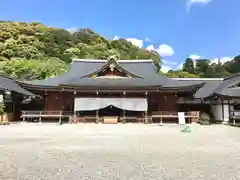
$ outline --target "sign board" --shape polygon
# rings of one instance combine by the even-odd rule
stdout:
[[[4,95],[0,94],[0,103],[3,103],[3,96]]]
[[[185,117],[185,116],[184,112],[178,112],[178,121],[180,125],[182,125],[186,124]]]

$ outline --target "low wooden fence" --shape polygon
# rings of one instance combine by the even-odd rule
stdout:
[[[154,118],[160,119],[160,123],[162,123],[164,119],[178,119],[178,112],[161,111],[154,111],[153,113],[152,111],[151,121],[152,123]],[[185,119],[187,119],[190,123],[193,122],[198,122],[200,118],[200,112],[196,111],[189,111],[191,112],[187,112],[183,113],[185,114]]]
[[[38,118],[38,122],[39,121],[41,122],[43,118],[51,118],[49,119],[55,118],[59,119],[60,122],[62,119],[63,118],[70,118],[68,117],[73,116],[73,112],[63,111],[22,111],[21,119],[22,117],[23,121],[26,121],[28,119]]]
[[[22,118],[24,122],[28,119],[38,119],[39,122],[41,122],[43,118],[54,119],[58,119],[61,124],[62,119],[64,118],[68,118],[69,122],[69,123],[90,122],[103,123],[104,121],[104,117],[96,116],[92,115],[92,116],[88,115],[84,116],[76,116],[75,117],[74,112],[66,111],[22,111],[21,119]],[[136,122],[152,123],[154,118],[155,119],[160,119],[160,123],[162,123],[164,119],[178,119],[178,112],[160,111],[155,111],[151,113],[153,114],[146,117],[147,116],[122,116],[118,117],[118,122],[124,123],[131,122]],[[185,118],[191,122],[195,122],[199,121],[200,117],[200,112],[196,111],[191,111],[189,112],[185,112]]]

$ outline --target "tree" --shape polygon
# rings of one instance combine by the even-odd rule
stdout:
[[[240,71],[240,55],[235,57],[234,58],[232,61],[229,61],[224,64],[223,65],[224,69],[230,73],[233,74],[239,73]]]
[[[196,78],[200,76],[193,74],[191,74],[182,70],[175,71],[169,70],[171,71],[168,71],[165,75],[169,77],[176,78]]]
[[[17,79],[25,80],[44,79],[48,77],[50,77],[55,76],[64,72],[67,70],[67,64],[57,58],[53,58],[45,59],[44,61],[36,60],[29,60],[17,58],[14,59],[6,61],[2,61],[0,64],[0,70],[2,73]]]
[[[30,23],[20,22],[0,21],[0,70],[7,74],[17,78],[21,78],[32,79],[37,78],[41,79],[50,76],[55,75],[62,72],[62,70],[55,70],[54,68],[64,69],[71,62],[72,58],[105,59],[108,59],[113,56],[119,59],[131,60],[140,59],[152,59],[157,67],[157,71],[159,71],[162,63],[160,55],[156,52],[137,47],[125,39],[113,40],[109,40],[90,29],[89,28],[81,29],[73,33],[61,28],[48,27],[38,22]],[[198,59],[195,67],[193,60],[188,58],[184,62],[182,70],[168,72],[167,75],[177,77],[225,77],[236,73],[240,73],[240,56],[236,56],[233,60],[223,64],[219,63],[213,63],[207,59]],[[2,67],[4,63],[7,67]],[[24,75],[28,73],[30,75]]]
[[[182,69],[182,70],[191,74],[194,74],[195,73],[195,69],[193,60],[191,58],[187,58],[184,63]]]
[[[206,59],[200,59],[196,61],[196,73],[199,74],[200,77],[205,77],[205,75],[207,72],[209,76],[211,70],[209,69],[210,65],[210,60]]]

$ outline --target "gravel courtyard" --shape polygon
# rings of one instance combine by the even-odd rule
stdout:
[[[174,180],[187,180],[236,179],[240,179],[240,128],[231,127],[222,125],[205,126],[193,125],[194,129],[194,133],[184,133],[180,132],[182,127],[178,125],[166,125],[162,127],[155,124],[143,125],[145,124],[121,124],[115,125],[93,124],[83,124],[58,126],[55,124],[16,124],[8,126],[0,126],[0,180],[83,180],[87,179],[96,180]]]

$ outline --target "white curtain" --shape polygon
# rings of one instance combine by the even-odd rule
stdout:
[[[74,106],[74,110],[77,111],[85,111],[96,110],[101,109],[107,107],[111,105],[121,109],[132,111],[147,111],[148,107],[148,103],[146,98],[75,98]]]

